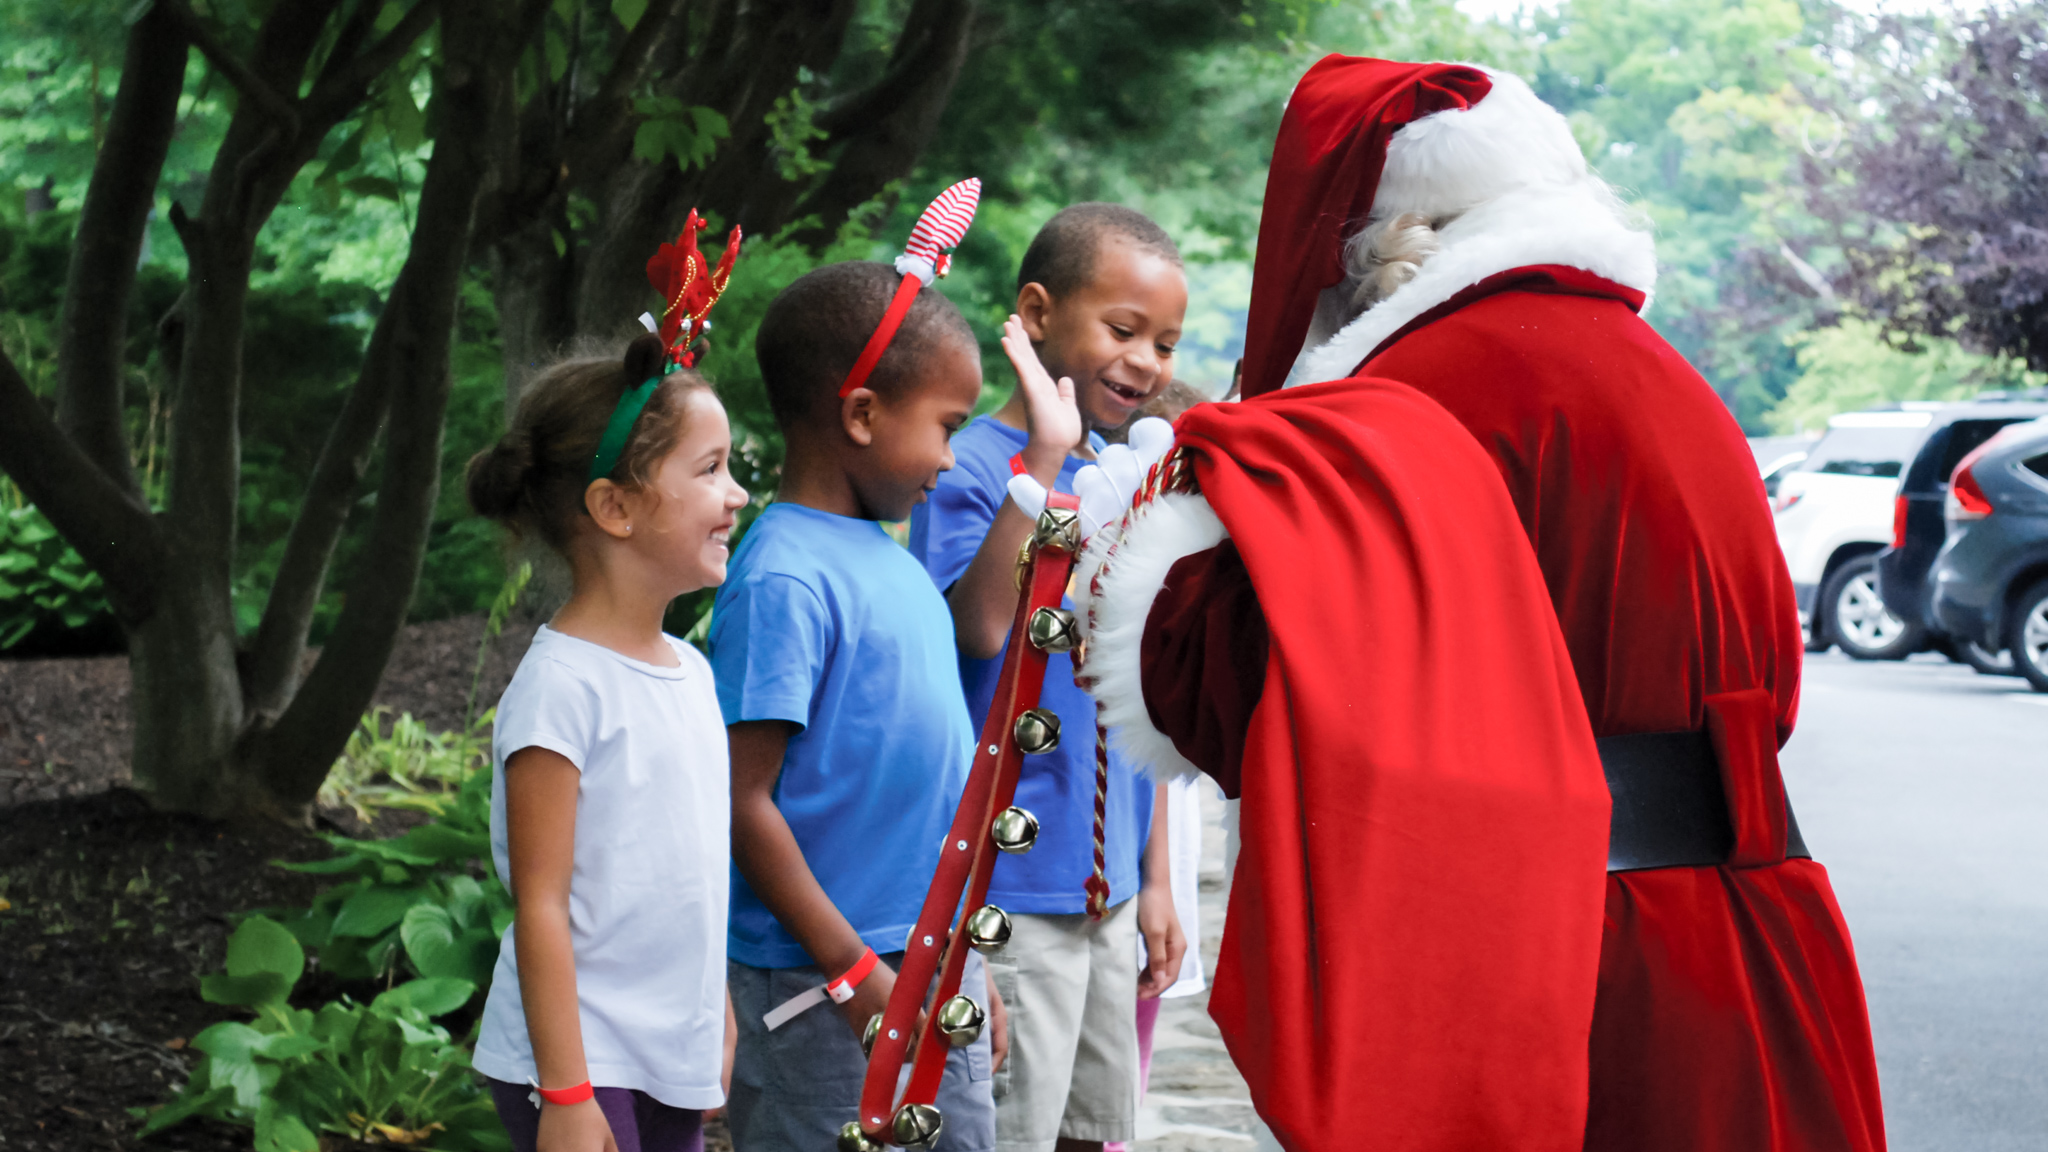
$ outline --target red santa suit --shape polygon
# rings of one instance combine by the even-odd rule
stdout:
[[[1229,538],[1155,532],[1138,513],[1102,547],[1088,668],[1116,739],[1138,758],[1172,769],[1203,768],[1244,793],[1244,845],[1211,1006],[1262,1115],[1291,1149],[1549,1147],[1549,1142],[1476,1138],[1450,1109],[1434,1120],[1454,1136],[1374,1128],[1371,1110],[1348,1111],[1369,1075],[1305,1076],[1350,1034],[1438,1010],[1443,1041],[1417,1050],[1414,1062],[1467,1062],[1456,1006],[1405,1002],[1397,986],[1375,983],[1372,996],[1336,997],[1401,940],[1358,899],[1364,922],[1311,926],[1312,951],[1274,925],[1273,904],[1314,903],[1342,874],[1273,865],[1321,855],[1352,838],[1402,838],[1400,850],[1426,853],[1440,841],[1394,822],[1367,827],[1319,819],[1315,799],[1359,787],[1352,746],[1331,757],[1314,740],[1333,725],[1317,708],[1365,719],[1364,702],[1443,674],[1432,660],[1452,660],[1470,677],[1466,718],[1432,715],[1445,748],[1490,737],[1464,729],[1506,689],[1482,656],[1422,651],[1407,665],[1365,641],[1390,625],[1361,533],[1498,533],[1499,524],[1436,507],[1449,525],[1418,529],[1397,500],[1383,517],[1343,516],[1316,533],[1317,501],[1289,503],[1271,489],[1296,483],[1311,452],[1337,471],[1385,468],[1373,437],[1401,437],[1408,425],[1367,420],[1357,437],[1269,444],[1246,430],[1320,392],[1395,381],[1449,412],[1493,467],[1570,656],[1578,713],[1589,721],[1616,796],[1583,1095],[1573,1099],[1586,1148],[1612,1152],[1800,1152],[1885,1146],[1867,1016],[1849,937],[1823,868],[1804,856],[1775,764],[1796,712],[1801,648],[1792,593],[1741,431],[1703,380],[1638,317],[1654,282],[1654,253],[1585,164],[1562,119],[1513,78],[1474,68],[1331,57],[1308,72],[1289,101],[1269,177],[1244,363],[1245,405],[1195,408],[1176,429],[1181,449]],[[1409,281],[1339,328],[1351,289],[1341,245],[1366,223],[1410,212],[1429,218],[1441,246]],[[1439,572],[1407,572],[1418,614],[1502,616],[1484,580],[1435,586]],[[1706,781],[1717,840],[1709,851],[1657,824],[1674,780]],[[1342,678],[1317,695],[1298,691],[1286,652],[1305,643],[1338,653],[1316,671]],[[1346,1111],[1367,1135],[1302,1120],[1317,1108]],[[1395,486],[1377,476],[1354,489],[1354,500],[1387,502]],[[1294,789],[1279,809],[1254,793],[1276,776]],[[1698,832],[1706,806],[1686,800],[1678,832]],[[1529,763],[1556,751],[1533,746],[1491,753]],[[1435,469],[1428,452],[1409,462],[1426,485]],[[1276,744],[1267,730],[1283,719],[1295,738]]]

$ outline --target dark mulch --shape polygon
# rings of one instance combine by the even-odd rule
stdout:
[[[0,661],[0,807],[89,794],[132,783],[129,766],[131,727],[128,709],[129,673],[125,656]],[[398,712],[407,710],[433,730],[453,730],[462,726],[485,620],[480,614],[409,626],[402,633],[374,701]],[[487,653],[477,709],[489,708],[501,694],[539,622],[528,619],[509,626]]]
[[[0,1152],[71,1152],[85,1150],[229,1152],[251,1147],[248,1129],[195,1121],[143,1142],[129,1108],[155,1108],[186,1080],[197,1056],[184,1045],[195,1033],[234,1013],[199,998],[198,977],[220,967],[233,912],[308,903],[323,880],[271,867],[271,861],[321,859],[327,847],[302,831],[237,828],[154,811],[128,785],[127,667],[117,658],[0,661]],[[444,731],[462,724],[483,620],[472,617],[408,627],[401,639],[376,700]],[[510,628],[488,653],[478,707],[494,704],[528,643],[536,620]],[[709,1125],[707,1148],[730,1152],[721,1123]],[[322,813],[331,826],[354,828],[343,813]],[[330,993],[315,975],[300,990]]]
[[[0,1147],[12,1152],[130,1148],[241,1149],[250,1146],[248,1130],[213,1124],[188,1124],[144,1146],[126,1109],[155,1107],[183,1082],[195,1057],[184,1041],[228,1012],[199,998],[198,978],[221,964],[230,911],[309,901],[321,881],[269,866],[276,859],[307,860],[326,855],[323,844],[287,830],[230,829],[212,822],[155,812],[132,790],[114,790],[0,809],[0,898],[12,907],[0,913]]]

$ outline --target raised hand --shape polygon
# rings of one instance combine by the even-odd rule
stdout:
[[[1074,381],[1064,376],[1055,382],[1040,362],[1018,316],[1012,314],[1005,323],[1001,343],[1016,371],[1023,396],[1029,441],[1022,454],[1026,467],[1043,481],[1055,478],[1066,457],[1083,441],[1084,427],[1076,402]]]

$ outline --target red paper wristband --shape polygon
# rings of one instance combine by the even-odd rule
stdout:
[[[880,960],[872,948],[868,948],[860,959],[838,978],[827,983],[825,987],[827,993],[835,1004],[844,1004],[852,998],[858,985],[873,971]]]
[[[553,1090],[536,1087],[537,1094],[547,1103],[563,1106],[578,1104],[591,1099],[594,1095],[594,1089],[590,1081],[586,1080],[582,1083],[566,1089]]]

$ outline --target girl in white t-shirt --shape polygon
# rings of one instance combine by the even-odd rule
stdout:
[[[573,595],[536,637],[499,704],[494,737],[493,855],[497,871],[516,901],[516,919],[503,940],[474,1059],[519,1152],[694,1152],[702,1147],[701,1112],[724,1104],[724,1066],[733,1029],[725,988],[730,784],[725,734],[708,663],[693,647],[662,632],[663,611],[677,595],[723,582],[736,513],[748,498],[728,472],[731,431],[723,408],[700,375],[667,368],[662,341],[650,335],[634,342],[622,359],[577,359],[557,365],[526,387],[510,432],[469,464],[468,493],[474,508],[522,537],[537,537],[568,561]]]

